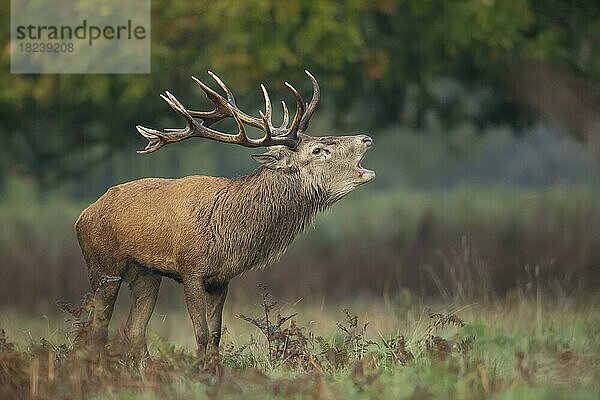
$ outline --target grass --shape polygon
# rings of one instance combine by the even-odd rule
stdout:
[[[128,295],[120,296],[108,346],[76,340],[65,315],[48,307],[56,299],[77,299],[87,288],[84,265],[72,231],[72,223],[84,205],[53,198],[42,202],[26,196],[0,201],[0,327],[6,332],[0,338],[0,398],[87,398],[91,399],[238,398],[388,399],[479,398],[521,399],[564,398],[596,399],[600,397],[600,304],[597,292],[600,208],[595,189],[563,189],[537,190],[468,187],[445,192],[376,192],[353,196],[317,219],[314,229],[295,243],[281,263],[265,272],[251,272],[234,281],[225,311],[221,360],[196,358],[192,328],[181,297],[181,288],[166,280],[149,329],[148,340],[153,362],[133,363],[119,331],[126,318]],[[287,300],[271,307],[271,298],[254,297],[254,283],[259,277]],[[85,312],[79,332],[85,337]],[[266,303],[270,322],[264,319]],[[426,300],[434,292],[438,300]]]
[[[141,364],[130,361],[117,329],[124,324],[124,304],[120,305],[113,324],[113,337],[101,358],[96,347],[74,343],[63,316],[24,315],[13,310],[0,315],[0,324],[6,332],[6,340],[16,342],[13,348],[0,340],[0,397],[27,397],[33,394],[39,398],[67,397],[125,399],[198,398],[267,399],[273,398],[324,399],[402,398],[411,399],[448,398],[473,398],[525,399],[568,398],[597,399],[600,394],[600,309],[597,298],[550,298],[545,294],[540,303],[535,297],[450,307],[437,304],[416,304],[406,300],[362,299],[344,305],[320,304],[273,304],[271,297],[258,298],[255,303],[227,304],[220,361],[210,358],[201,361],[195,356],[192,329],[183,308],[178,311],[158,309],[152,319],[148,336],[152,360]],[[277,326],[279,313],[283,319],[294,313],[298,314]],[[49,367],[48,356],[57,360]],[[42,336],[49,341],[39,345]]]

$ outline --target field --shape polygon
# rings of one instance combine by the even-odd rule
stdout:
[[[76,319],[68,314],[38,315],[7,311],[0,315],[0,325],[5,329],[0,340],[0,398],[107,398],[111,399],[212,398],[264,399],[269,398],[348,399],[370,398],[389,399],[470,398],[530,399],[545,398],[597,399],[600,394],[600,312],[597,298],[555,297],[539,290],[519,291],[503,300],[488,305],[468,304],[451,306],[415,303],[410,298],[357,300],[348,304],[279,304],[261,288],[254,303],[227,304],[224,317],[225,332],[221,347],[221,361],[209,357],[202,360],[195,357],[191,325],[183,307],[174,312],[172,307],[156,310],[149,329],[149,346],[152,359],[140,364],[128,358],[127,347],[118,331],[124,320],[128,296],[121,296],[112,326],[112,337],[101,357],[96,344],[85,342],[87,307]],[[66,317],[79,324],[73,333]]]
[[[0,203],[0,330],[0,398],[99,398],[126,399],[198,398],[427,399],[432,398],[597,399],[600,395],[600,298],[597,292],[598,278],[600,205],[595,189],[552,188],[543,190],[472,186],[440,192],[383,191],[356,195],[318,218],[314,228],[297,240],[283,260],[266,271],[253,271],[233,280],[225,310],[221,357],[198,358],[180,287],[170,280],[164,280],[158,305],[149,326],[148,341],[152,360],[133,362],[120,332],[127,316],[129,297],[126,289],[121,291],[111,329],[111,338],[107,346],[87,341],[89,305],[68,307],[66,314],[53,304],[59,299],[77,303],[88,289],[83,262],[72,231],[72,223],[85,204],[58,198],[37,199],[22,192]],[[256,282],[264,282],[272,294],[266,297]]]

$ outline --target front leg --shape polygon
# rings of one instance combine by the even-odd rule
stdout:
[[[183,282],[185,299],[188,311],[193,324],[198,351],[198,355],[203,357],[205,354],[209,336],[209,332],[206,317],[206,296],[204,284],[201,278],[193,276],[188,276],[182,279]]]

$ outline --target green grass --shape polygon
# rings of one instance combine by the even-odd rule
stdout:
[[[600,311],[597,299],[564,298],[560,301],[544,297],[542,304],[525,298],[483,306],[475,304],[450,308],[437,304],[428,305],[365,299],[343,305],[298,303],[277,308],[284,315],[297,311],[296,323],[308,338],[310,333],[323,337],[323,342],[308,347],[316,363],[303,367],[281,362],[269,356],[267,342],[259,329],[235,316],[240,313],[250,316],[261,316],[261,304],[227,304],[224,318],[226,330],[222,343],[222,364],[217,375],[195,364],[192,328],[182,307],[179,311],[158,309],[150,323],[149,341],[152,357],[163,363],[157,373],[154,364],[122,366],[124,361],[117,362],[119,375],[100,384],[84,380],[81,386],[87,398],[132,399],[194,398],[268,399],[273,398],[359,399],[368,398],[440,398],[557,399],[566,398],[597,399],[600,394]],[[36,353],[31,343],[45,337],[55,345],[65,343],[70,346],[69,327],[59,315],[47,316],[9,312],[0,313],[0,326],[6,330],[9,340],[15,341],[19,352]],[[402,334],[406,339],[406,349],[415,357],[400,363],[382,341]],[[466,322],[462,327],[449,324],[439,329],[431,329],[432,312],[453,313]],[[359,319],[352,338],[335,324],[349,325],[342,309],[348,305]],[[112,325],[115,336],[125,320],[122,303]],[[448,345],[448,349],[424,342],[431,334]],[[332,357],[332,348],[347,353],[338,366]],[[458,351],[455,346],[466,338],[473,338],[471,344]],[[62,382],[61,393],[73,393],[73,384]],[[364,352],[353,354],[353,349],[362,344],[366,346]],[[363,324],[369,322],[362,338]],[[0,367],[5,354],[0,352]],[[67,363],[56,368],[70,368]],[[39,385],[41,397],[45,386]],[[331,348],[327,353],[322,344]]]

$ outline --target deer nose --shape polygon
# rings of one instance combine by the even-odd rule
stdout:
[[[373,143],[373,139],[369,136],[365,135],[362,135],[361,140],[367,147],[371,147]]]

